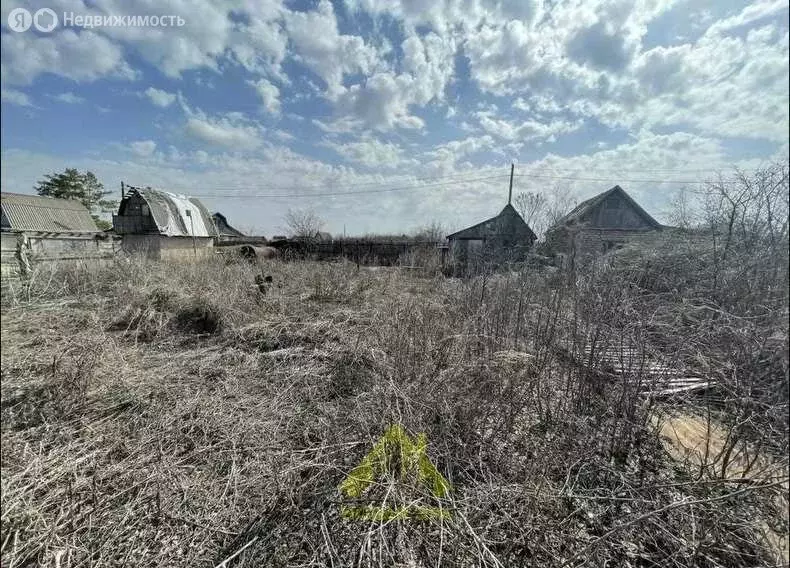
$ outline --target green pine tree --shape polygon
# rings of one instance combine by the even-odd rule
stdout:
[[[38,195],[64,199],[72,199],[80,201],[90,212],[98,227],[103,230],[111,227],[110,223],[100,218],[100,213],[112,211],[118,203],[104,198],[112,193],[104,190],[104,186],[97,178],[94,173],[89,171],[82,173],[73,168],[68,168],[62,173],[46,175],[44,180],[39,181],[35,189]]]

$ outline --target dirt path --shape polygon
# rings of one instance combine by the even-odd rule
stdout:
[[[727,429],[714,421],[695,414],[673,410],[662,414],[654,420],[662,438],[666,450],[671,457],[688,469],[690,473],[701,480],[721,479],[725,482],[774,482],[784,480],[783,491],[777,493],[775,500],[777,509],[786,520],[790,514],[790,504],[787,499],[790,492],[788,464],[758,451],[749,444],[735,440],[729,435]],[[764,546],[773,552],[778,565],[790,566],[790,539],[787,533],[779,533],[764,518],[757,521]]]

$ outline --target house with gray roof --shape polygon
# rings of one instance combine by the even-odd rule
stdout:
[[[566,263],[571,265],[582,258],[589,258],[619,247],[630,241],[651,239],[664,228],[629,195],[617,185],[579,204],[550,228],[546,233],[546,247]]]
[[[17,193],[1,192],[0,197],[0,224],[2,272],[4,276],[28,273],[37,264],[45,262],[57,262],[107,258],[113,255],[113,243],[111,237],[99,230],[88,209],[80,201]]]
[[[141,253],[153,259],[182,260],[209,256],[213,254],[214,241],[218,234],[213,218],[206,207],[198,199],[174,193],[150,188],[140,188],[129,186],[119,205],[118,213],[113,216],[113,230],[123,237],[123,249],[128,252]]]

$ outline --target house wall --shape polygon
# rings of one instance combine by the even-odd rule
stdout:
[[[158,232],[157,226],[147,203],[138,194],[131,194],[123,200],[123,205],[122,214],[117,215],[113,215],[113,227],[118,234]]]
[[[574,230],[564,227],[553,231],[547,238],[547,245],[557,258],[561,265],[569,268],[587,263],[597,256],[632,242],[656,242],[663,237],[663,231],[649,230],[605,229],[586,227],[581,227]]]
[[[449,245],[452,261],[452,272],[457,275],[469,275],[474,274],[487,267],[489,268],[500,263],[522,261],[527,257],[531,247],[531,238],[517,243],[498,235],[487,239],[451,239]]]
[[[2,278],[13,277],[20,274],[20,268],[19,261],[17,257],[17,238],[16,233],[6,232],[0,233],[0,267]]]
[[[77,260],[88,258],[104,258],[113,256],[115,248],[112,238],[98,239],[93,236],[79,236],[59,235],[47,236],[28,234],[28,250],[32,261]]]
[[[210,258],[214,253],[214,241],[213,237],[170,237],[161,236],[159,244],[159,257],[161,260],[178,261],[191,261],[197,259],[201,259]]]
[[[592,256],[605,253],[612,249],[617,248],[629,242],[640,242],[655,241],[661,233],[653,230],[600,229],[589,228],[577,232],[573,238],[573,244],[577,258],[579,257]]]
[[[151,259],[160,259],[160,234],[124,234],[122,238],[122,248],[124,252],[131,254],[137,254],[145,256]]]
[[[62,233],[9,232],[2,232],[1,256],[3,277],[13,277],[22,274],[25,270],[46,264],[60,264],[72,262],[103,262],[112,260],[118,247],[118,243],[111,238],[98,238],[92,234],[81,235]]]
[[[141,254],[152,260],[190,261],[196,258],[204,258],[213,256],[213,237],[196,237],[193,242],[193,237],[170,237],[157,234],[125,234],[123,238],[123,250],[131,254]]]

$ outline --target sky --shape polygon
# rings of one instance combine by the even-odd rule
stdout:
[[[236,228],[268,236],[283,232],[286,211],[313,209],[333,234],[406,233],[436,221],[452,231],[497,214],[507,202],[509,165],[515,163],[514,192],[531,191],[550,195],[568,188],[581,200],[619,184],[661,222],[670,219],[672,196],[736,167],[749,171],[788,157],[789,114],[788,1],[680,0],[342,0],[58,0],[23,2],[2,2],[1,190],[31,194],[37,179],[69,167],[93,171],[117,200],[121,182],[200,197],[212,211],[221,211]],[[18,8],[41,12],[27,31],[18,31]],[[169,25],[152,25],[154,15]]]

